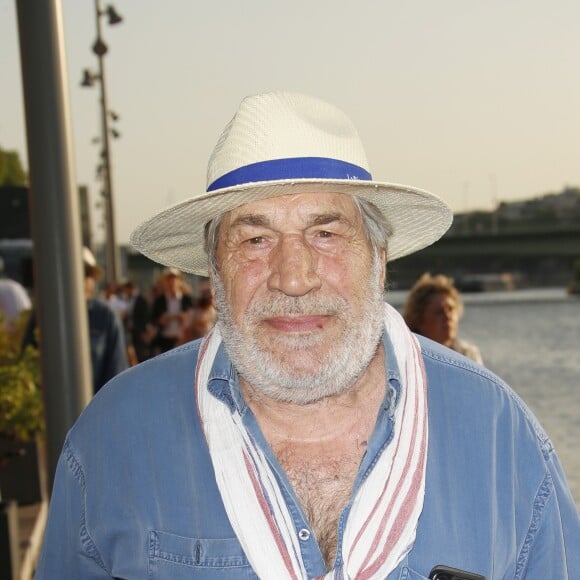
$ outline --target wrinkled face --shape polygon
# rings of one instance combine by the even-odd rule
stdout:
[[[298,194],[253,202],[231,211],[223,218],[217,250],[219,278],[213,280],[221,332],[228,352],[241,376],[254,390],[282,400],[304,403],[343,391],[359,377],[375,354],[382,330],[383,302],[384,254],[374,257],[358,210],[349,196],[338,194]]]
[[[420,334],[447,346],[451,344],[457,335],[459,319],[459,308],[457,303],[452,297],[445,293],[437,293],[430,298],[425,309],[421,323],[417,329]]]

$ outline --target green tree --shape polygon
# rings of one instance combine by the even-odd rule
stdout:
[[[30,440],[44,431],[43,405],[41,388],[39,351],[30,345],[21,351],[22,338],[26,328],[29,312],[23,312],[15,324],[7,325],[0,312],[0,437],[25,441]]]
[[[27,175],[21,162],[19,155],[16,151],[10,151],[0,148],[0,186],[22,186],[27,184]]]

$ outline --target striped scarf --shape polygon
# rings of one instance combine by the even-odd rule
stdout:
[[[395,408],[393,437],[356,493],[347,521],[342,544],[342,566],[329,572],[324,579],[385,579],[410,550],[414,542],[418,520],[423,506],[428,438],[426,380],[419,345],[396,310],[385,303],[385,327],[394,347],[394,354],[401,377],[401,388]],[[247,431],[238,412],[232,412],[208,391],[207,384],[214,359],[222,340],[218,329],[214,328],[202,344],[196,370],[195,387],[199,415],[210,453],[219,490],[232,526],[253,569],[260,578],[307,580],[296,529],[274,474],[263,451]]]

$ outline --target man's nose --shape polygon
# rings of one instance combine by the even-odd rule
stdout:
[[[317,272],[317,257],[315,253],[301,235],[284,237],[272,254],[270,265],[271,271],[268,281],[268,289],[282,292],[289,296],[302,296],[313,290],[320,288],[321,281]]]

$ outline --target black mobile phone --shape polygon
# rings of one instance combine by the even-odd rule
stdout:
[[[437,565],[430,571],[429,580],[486,580],[485,576],[470,572],[442,565]]]

